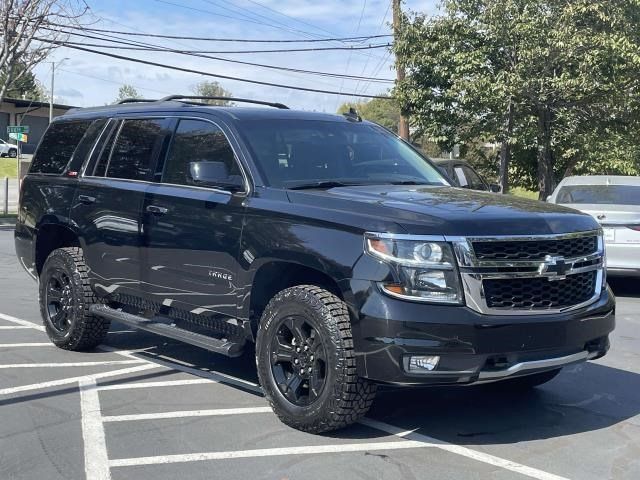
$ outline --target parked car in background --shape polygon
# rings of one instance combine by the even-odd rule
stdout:
[[[12,144],[9,143],[1,139],[0,140],[0,157],[5,157],[16,158],[17,156],[17,149],[16,145]]]
[[[501,188],[496,184],[490,184],[466,161],[458,159],[432,159],[438,168],[450,181],[455,186],[473,190],[498,192]]]
[[[640,275],[640,177],[634,176],[577,176],[565,178],[557,187],[553,193],[547,200],[551,203],[559,204],[580,210],[593,216],[602,225],[603,229],[607,252],[607,273],[615,275]]]

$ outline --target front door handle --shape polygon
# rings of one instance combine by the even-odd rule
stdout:
[[[146,211],[149,213],[156,215],[162,215],[167,214],[168,210],[167,208],[154,205],[150,205],[146,207]]]
[[[85,195],[79,195],[78,197],[78,201],[84,204],[90,204],[95,203],[96,199],[96,198],[91,196]]]

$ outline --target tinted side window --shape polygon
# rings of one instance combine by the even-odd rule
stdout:
[[[201,161],[222,162],[226,164],[229,175],[242,175],[231,147],[222,131],[215,125],[205,121],[197,120],[180,120],[174,138],[164,171],[163,182],[168,183],[184,185],[189,183],[190,163]]]
[[[166,134],[163,119],[146,119],[142,120],[125,120],[113,147],[110,159],[108,163],[106,176],[113,178],[118,178],[136,180],[150,180],[155,161],[162,147]]]
[[[110,155],[112,150],[116,135],[119,129],[120,121],[112,121],[110,125],[107,127],[107,131],[101,140],[102,147],[94,154],[97,158],[97,161],[94,168],[93,175],[102,177],[105,175]]]
[[[73,155],[71,162],[68,167],[72,170],[78,171],[79,170],[94,146],[98,137],[102,131],[107,121],[106,119],[100,119],[93,121],[80,142]]]
[[[64,171],[81,139],[83,138],[92,121],[76,121],[74,122],[61,122],[53,123],[47,130],[33,159],[30,169],[30,173],[39,173],[60,174]]]

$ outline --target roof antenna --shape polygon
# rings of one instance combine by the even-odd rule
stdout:
[[[347,120],[351,121],[362,122],[362,118],[361,117],[358,113],[355,107],[350,107],[348,112],[343,113],[343,115]]]

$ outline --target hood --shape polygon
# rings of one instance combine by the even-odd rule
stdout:
[[[290,201],[295,204],[333,210],[391,221],[400,225],[406,232],[410,234],[463,236],[480,235],[540,235],[590,230],[599,228],[598,223],[589,215],[561,206],[504,195],[472,191],[467,189],[438,186],[384,186],[371,186],[339,187],[325,190],[289,191]]]

